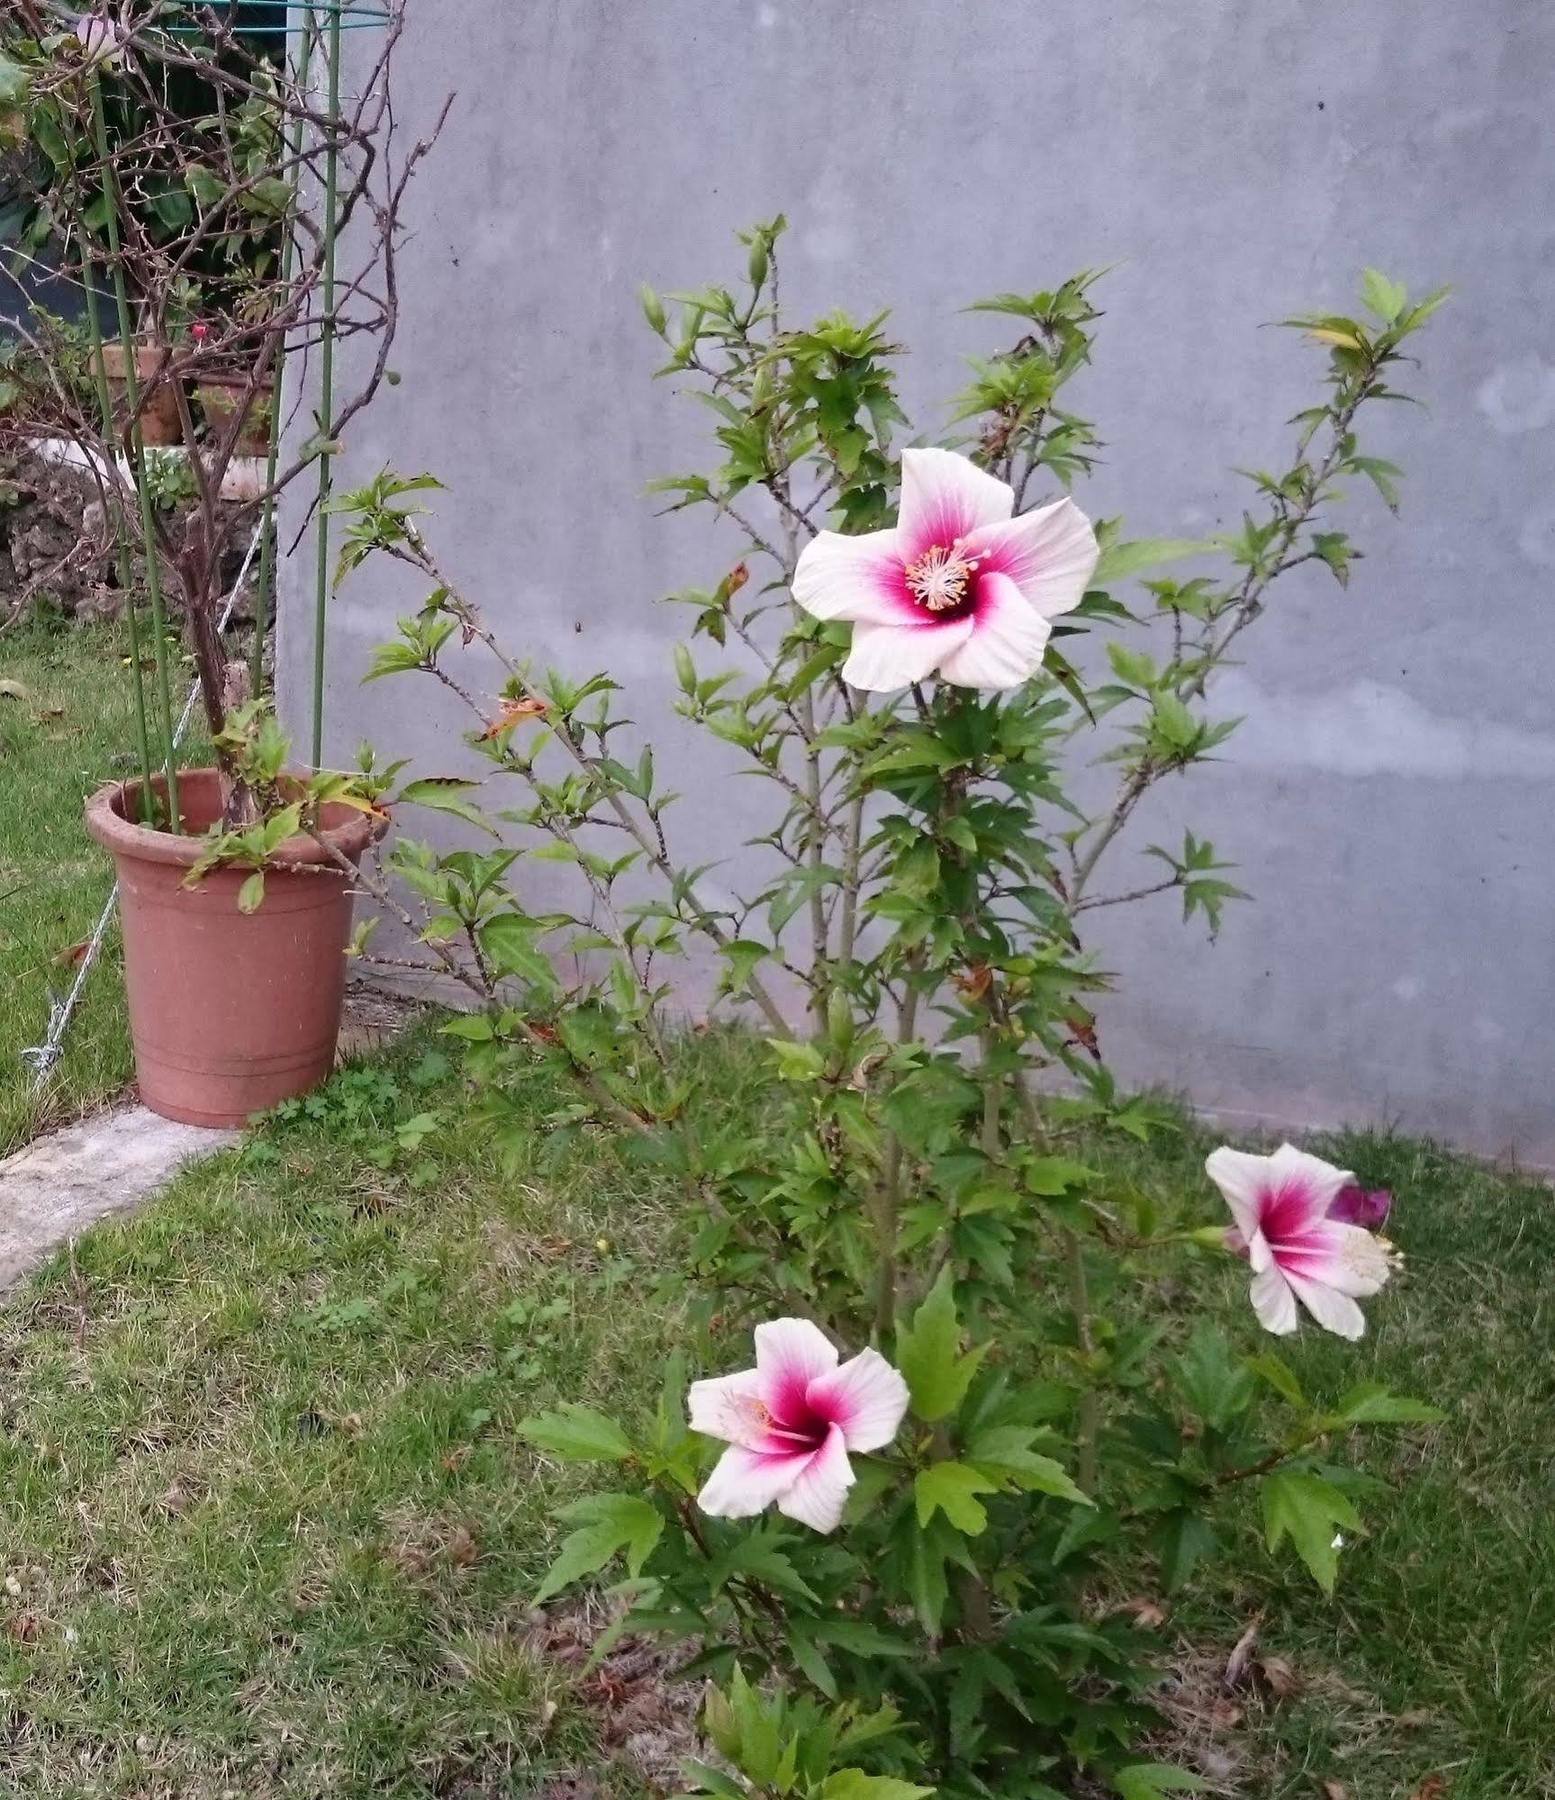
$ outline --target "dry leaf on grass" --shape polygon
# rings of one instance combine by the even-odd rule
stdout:
[[[1245,1685],[1249,1676],[1249,1669],[1262,1615],[1254,1617],[1237,1641],[1227,1659],[1221,1678],[1222,1685],[1228,1692],[1235,1692]]]

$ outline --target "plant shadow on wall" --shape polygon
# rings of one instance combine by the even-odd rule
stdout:
[[[523,1141],[522,1091],[537,1063],[569,1077],[575,1099],[550,1122],[555,1151],[602,1127],[684,1187],[683,1238],[664,1257],[705,1330],[698,1357],[716,1370],[754,1323],[755,1368],[692,1383],[677,1352],[655,1418],[631,1424],[567,1405],[526,1425],[540,1451],[612,1465],[613,1486],[578,1502],[541,1600],[615,1566],[621,1632],[664,1633],[713,1679],[703,1725],[726,1765],[690,1771],[712,1793],[1055,1795],[1089,1781],[1136,1800],[1197,1785],[1145,1751],[1163,1648],[1138,1623],[1090,1603],[1098,1569],[1117,1556],[1153,1556],[1169,1589],[1200,1579],[1256,1501],[1270,1552],[1297,1554],[1326,1593],[1370,1489],[1339,1457],[1355,1428],[1428,1426],[1432,1409],[1366,1382],[1320,1407],[1278,1356],[1138,1303],[1161,1270],[1242,1256],[1258,1323],[1277,1336],[1310,1319],[1349,1340],[1396,1263],[1344,1171],[1286,1146],[1270,1158],[1221,1149],[1207,1167],[1232,1216],[1185,1224],[1079,1159],[1084,1135],[1102,1126],[1147,1140],[1157,1120],[1149,1104],[1120,1095],[1099,1057],[1090,1002],[1105,980],[1082,943],[1087,911],[1166,894],[1213,927],[1235,890],[1208,839],[1146,848],[1153,876],[1102,880],[1120,838],[1157,783],[1207,758],[1234,730],[1207,710],[1207,686],[1292,567],[1322,561],[1344,586],[1356,551],[1327,515],[1350,480],[1373,481],[1392,505],[1395,468],[1358,448],[1361,411],[1388,396],[1408,339],[1438,306],[1369,271],[1361,315],[1288,320],[1327,353],[1325,396],[1299,417],[1289,464],[1257,475],[1241,529],[1211,544],[1125,539],[1115,520],[1092,525],[1064,490],[1090,470],[1099,439],[1067,394],[1092,351],[1095,276],[983,303],[1015,324],[1014,346],[979,364],[953,415],[960,448],[893,448],[899,412],[884,317],[787,326],[778,304],[778,219],[749,233],[746,284],[642,301],[673,376],[710,409],[722,462],[657,484],[677,507],[706,506],[742,532],[743,555],[715,587],[671,596],[692,618],[676,659],[683,714],[740,752],[777,790],[769,881],[740,903],[708,900],[702,871],[675,860],[651,749],[623,752],[608,673],[576,681],[511,658],[427,543],[415,501],[436,482],[387,474],[336,504],[349,518],[340,572],[384,554],[417,570],[430,590],[371,673],[437,680],[467,706],[488,780],[419,779],[400,791],[488,834],[489,849],[448,851],[402,837],[363,879],[425,953],[479,996],[480,1009],[451,1023],[497,1140]],[[694,937],[716,947],[724,994],[762,1019],[775,1080],[765,1112],[690,1123],[690,1083],[661,1022],[666,963]],[[580,887],[574,913],[531,913],[515,876],[527,856],[572,866]],[[1064,776],[1099,747],[1118,779],[1101,810],[1079,808]],[[1142,605],[1118,597],[1125,579],[1211,549],[1230,573],[1144,579]],[[1105,631],[1108,675],[1088,684],[1068,648],[1087,631]]]

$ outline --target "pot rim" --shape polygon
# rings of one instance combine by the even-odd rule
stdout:
[[[85,801],[84,822],[91,837],[117,858],[192,868],[207,849],[205,833],[180,836],[141,825],[128,816],[131,803],[142,784],[139,777],[107,782]],[[336,849],[355,863],[388,830],[388,819],[371,817],[335,803],[325,805],[322,835]],[[266,859],[265,868],[336,868],[326,850],[305,833],[286,840]],[[210,767],[179,770],[179,782],[219,783],[219,770]]]

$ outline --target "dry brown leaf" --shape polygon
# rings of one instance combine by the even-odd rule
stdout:
[[[478,1559],[479,1549],[475,1536],[467,1526],[460,1526],[449,1540],[448,1549],[448,1557],[456,1566],[467,1567],[471,1565]]]
[[[1260,1615],[1253,1618],[1237,1641],[1227,1659],[1221,1678],[1223,1689],[1233,1692],[1246,1685],[1249,1677],[1249,1667],[1261,1619]]]
[[[1300,1693],[1303,1683],[1289,1662],[1280,1657],[1269,1657],[1256,1660],[1253,1666],[1254,1680],[1275,1700],[1289,1699]]]
[[[1420,1783],[1411,1796],[1411,1800],[1444,1800],[1450,1791],[1447,1776],[1437,1772],[1429,1775]]]
[[[1166,1610],[1156,1602],[1142,1598],[1133,1598],[1118,1603],[1111,1610],[1113,1614],[1127,1616],[1142,1629],[1153,1630],[1164,1624],[1168,1616]]]
[[[481,741],[492,740],[508,732],[525,719],[541,716],[549,710],[548,703],[536,694],[519,698],[504,698],[500,701],[498,717],[488,722],[486,728],[481,734]]]
[[[958,974],[953,977],[954,985],[972,1001],[981,1001],[992,987],[993,969],[987,964],[977,963],[969,965],[965,974]]]

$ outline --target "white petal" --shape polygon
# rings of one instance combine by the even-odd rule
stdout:
[[[898,534],[894,529],[850,536],[823,530],[801,551],[791,588],[797,604],[821,619],[867,620],[878,623],[901,623],[919,616],[904,586],[902,558],[897,548]]]
[[[979,578],[978,601],[971,632],[965,643],[940,663],[940,678],[957,686],[986,690],[1009,690],[1023,685],[1041,666],[1050,631],[1048,621],[1030,605],[1020,588],[1007,576],[995,573]]]
[[[808,1397],[813,1408],[842,1428],[848,1451],[865,1452],[883,1447],[895,1437],[908,1406],[908,1386],[899,1371],[874,1349],[867,1349],[812,1385]]]
[[[1318,1227],[1303,1234],[1300,1241],[1276,1252],[1287,1274],[1360,1298],[1377,1293],[1390,1277],[1393,1263],[1387,1246],[1362,1227],[1325,1219]]]
[[[1266,1330],[1277,1335],[1288,1335],[1296,1330],[1298,1321],[1296,1302],[1285,1277],[1277,1266],[1270,1265],[1254,1277],[1250,1289],[1251,1300],[1257,1317]]]
[[[691,1384],[688,1395],[690,1429],[701,1434],[748,1447],[758,1447],[771,1436],[771,1423],[761,1399],[761,1375],[753,1369],[718,1378],[701,1380]]]
[[[770,1412],[780,1421],[799,1418],[805,1393],[811,1381],[836,1369],[839,1360],[837,1350],[813,1322],[796,1318],[783,1318],[756,1326],[754,1334],[762,1397]]]
[[[1316,1321],[1327,1330],[1352,1341],[1361,1338],[1365,1329],[1364,1315],[1355,1299],[1324,1284],[1287,1271],[1286,1277],[1295,1293]]]
[[[903,451],[898,531],[904,560],[910,562],[930,545],[949,546],[982,526],[1009,519],[1013,510],[1012,489],[958,453],[932,447]]]
[[[1354,1174],[1338,1168],[1322,1159],[1285,1142],[1266,1160],[1274,1189],[1300,1192],[1311,1200],[1307,1216],[1314,1221],[1324,1218],[1341,1189],[1356,1182]]]
[[[832,1532],[840,1522],[848,1492],[855,1480],[840,1427],[833,1425],[822,1447],[809,1456],[800,1475],[778,1499],[778,1511],[822,1534]]]
[[[741,1446],[733,1446],[724,1452],[697,1497],[698,1506],[711,1516],[733,1518],[751,1517],[761,1512],[787,1492],[815,1453],[763,1456]]]
[[[974,621],[966,618],[943,626],[922,625],[902,626],[861,623],[854,626],[850,654],[842,670],[843,680],[856,688],[877,692],[893,692],[925,678],[971,636]]]
[[[1222,1194],[1249,1249],[1250,1259],[1255,1272],[1267,1266],[1268,1254],[1261,1227],[1263,1196],[1272,1189],[1270,1158],[1222,1146],[1210,1154],[1205,1163],[1206,1173]]]
[[[1068,497],[1005,522],[981,528],[966,546],[967,552],[982,559],[987,570],[1001,572],[1017,583],[1026,599],[1042,615],[1049,618],[1068,611],[1080,604],[1099,559],[1099,548],[1089,519]]]

